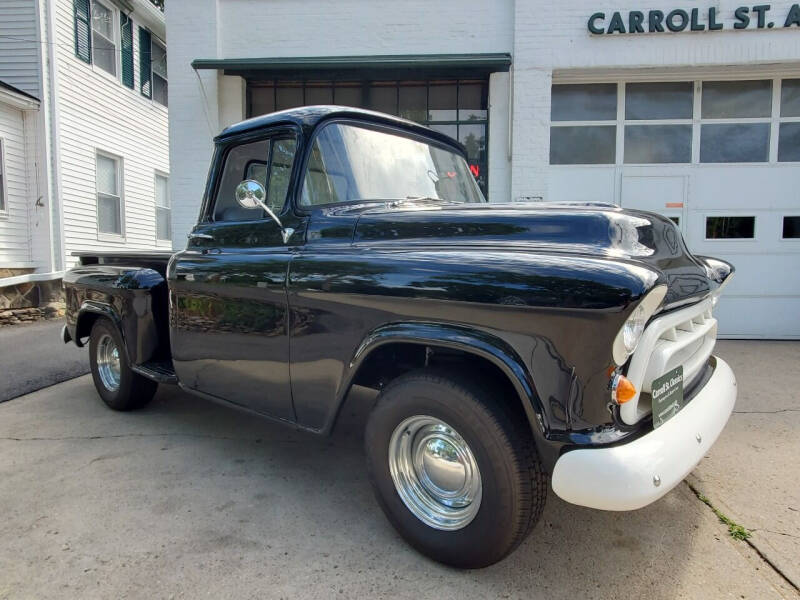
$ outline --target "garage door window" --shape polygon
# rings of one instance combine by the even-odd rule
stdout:
[[[800,239],[800,216],[783,216],[783,232],[782,237],[785,239]]]
[[[751,216],[715,216],[706,218],[706,239],[754,239],[755,217]]]
[[[647,83],[630,83],[625,86],[625,121],[624,162],[630,164],[677,163],[691,163],[693,96],[693,82],[649,82]]]
[[[783,80],[781,89],[778,161],[783,162],[800,162],[800,78],[791,80]]]
[[[623,165],[723,163],[757,163],[800,162],[800,79],[762,79],[734,81],[698,81],[588,83],[556,84],[551,87],[550,163],[554,165]]]
[[[617,95],[617,84],[587,84],[553,85],[552,90],[551,117],[550,164],[614,164],[616,159]]]
[[[770,122],[772,102],[772,80],[753,80],[751,81],[729,81],[703,82],[702,90],[700,162],[707,163],[748,162],[767,162],[769,158],[770,132]]]

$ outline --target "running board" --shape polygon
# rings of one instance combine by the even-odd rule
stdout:
[[[138,374],[159,383],[174,385],[178,383],[178,379],[175,373],[171,362],[157,362],[153,361],[138,365],[131,365],[131,369]]]

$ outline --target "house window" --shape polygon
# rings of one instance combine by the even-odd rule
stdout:
[[[248,87],[248,116],[254,116],[295,107],[318,104],[333,104],[365,108],[399,116],[422,124],[456,139],[466,147],[470,169],[485,196],[488,185],[487,169],[488,163],[488,82],[484,80],[422,80],[416,81],[311,81],[304,82],[274,81],[253,82]]]
[[[121,175],[121,159],[107,155],[98,153],[96,157],[96,182],[97,198],[98,232],[102,234],[109,234],[122,235],[122,228]]]
[[[4,140],[0,137],[0,212],[3,213],[7,211],[7,189],[6,182],[5,159],[5,149]]]
[[[713,217],[706,217],[706,239],[754,239],[755,216],[715,216]]]
[[[166,48],[164,44],[157,40],[149,30],[139,27],[139,45],[140,51],[139,56],[140,90],[143,96],[150,98],[164,106],[168,106],[167,61]]]
[[[167,57],[166,49],[162,44],[153,38],[151,41],[151,59],[153,100],[167,107],[168,105]]]
[[[171,208],[169,196],[168,177],[160,174],[155,174],[155,194],[156,216],[156,236],[157,240],[171,240]]]
[[[117,52],[114,13],[112,9],[95,0],[91,5],[92,59],[93,63],[113,76],[117,75]]]
[[[586,84],[552,85],[550,145],[550,163],[559,165],[580,164],[614,164],[616,154],[617,84]]]

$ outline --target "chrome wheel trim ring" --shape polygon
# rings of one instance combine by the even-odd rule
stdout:
[[[475,518],[480,507],[482,492],[481,476],[475,457],[466,442],[456,430],[440,419],[424,415],[416,415],[403,420],[394,430],[390,439],[388,456],[390,473],[397,492],[404,504],[417,518],[430,527],[441,530],[452,531],[464,528]]]
[[[115,342],[111,336],[107,334],[103,334],[97,345],[96,356],[97,367],[99,376],[104,387],[110,391],[114,392],[118,390],[120,385],[121,374],[119,350]]]

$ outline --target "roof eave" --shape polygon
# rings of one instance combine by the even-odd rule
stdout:
[[[456,72],[460,73],[479,72],[484,73],[509,71],[511,64],[511,55],[507,53],[484,53],[478,54],[384,55],[293,57],[199,58],[192,61],[191,66],[197,70],[220,70],[230,75],[250,76],[255,73],[262,77],[301,76],[309,74],[340,73],[344,75],[365,72],[385,73],[411,71],[435,71],[445,73]]]

